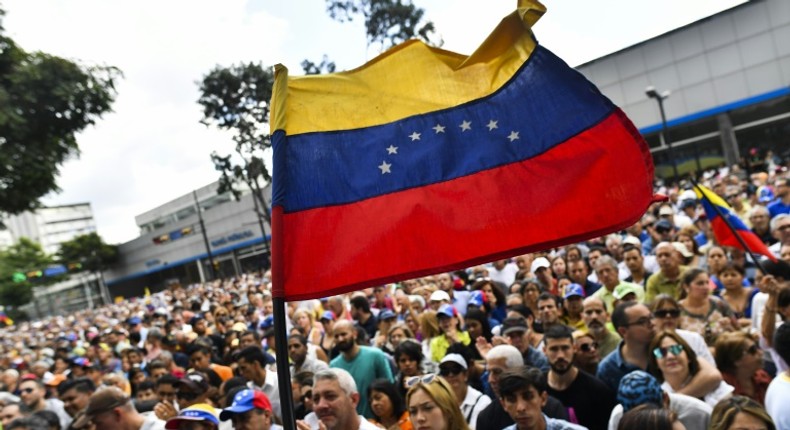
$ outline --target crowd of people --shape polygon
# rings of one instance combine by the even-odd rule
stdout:
[[[637,223],[621,232],[555,249],[321,299],[286,303],[287,327],[274,326],[270,272],[250,273],[233,278],[186,286],[175,285],[154,294],[95,309],[12,325],[0,330],[0,420],[4,429],[145,429],[279,429],[283,418],[275,360],[288,360],[297,429],[481,430],[632,429],[790,429],[790,390],[790,176],[781,171],[748,176],[730,171],[706,176],[705,181],[776,255],[757,262],[741,250],[718,245],[694,191],[681,187],[657,187],[669,200],[654,204]],[[287,351],[276,350],[275,329],[288,331]]]

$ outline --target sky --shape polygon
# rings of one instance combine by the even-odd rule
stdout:
[[[0,6],[7,12],[3,23],[7,34],[26,51],[42,51],[87,65],[113,65],[124,73],[112,111],[78,136],[81,154],[62,165],[58,181],[62,192],[44,197],[43,204],[52,205],[90,202],[100,235],[109,243],[124,243],[140,235],[133,217],[218,179],[209,157],[214,150],[223,155],[233,150],[231,135],[200,124],[198,81],[214,67],[257,61],[269,67],[281,62],[294,74],[301,74],[300,62],[306,58],[318,63],[325,54],[342,70],[358,67],[379,53],[367,47],[363,22],[338,23],[327,16],[324,0],[175,0],[0,0]],[[574,67],[744,2],[740,0],[666,0],[661,2],[642,0],[543,0],[549,10],[533,29],[539,41]],[[503,17],[515,9],[517,0],[414,0],[434,23],[444,43],[443,48],[465,54],[473,52]]]

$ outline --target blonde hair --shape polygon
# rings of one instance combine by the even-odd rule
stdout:
[[[427,310],[419,315],[418,319],[423,340],[424,339],[429,339],[437,336],[441,333],[436,312],[432,310]]]
[[[408,409],[411,397],[418,390],[422,390],[434,401],[441,411],[446,421],[445,430],[470,430],[470,429],[460,409],[460,403],[449,383],[440,376],[435,376],[432,381],[425,383],[421,381],[411,387],[407,393],[406,398],[406,404]]]
[[[295,324],[301,316],[304,315],[308,317],[310,324],[308,328],[308,330],[312,329],[315,320],[314,319],[314,315],[310,312],[303,308],[301,308],[296,310],[293,314],[292,319]]]

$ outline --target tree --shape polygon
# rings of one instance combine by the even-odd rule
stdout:
[[[0,149],[0,211],[14,214],[34,209],[39,205],[39,199],[50,192],[59,191],[56,181],[59,169],[64,161],[80,154],[76,134],[93,124],[105,113],[109,111],[116,94],[115,82],[121,74],[117,68],[104,66],[86,67],[59,57],[40,52],[26,52],[5,35],[2,23],[4,12],[0,9]]]
[[[33,286],[55,282],[55,278],[36,277],[18,278],[13,275],[17,273],[26,273],[42,271],[54,263],[54,259],[43,251],[41,245],[26,238],[21,238],[17,243],[4,250],[0,250],[0,304],[9,308],[8,313],[13,318],[19,315],[14,313],[14,309],[30,302],[33,297]]]
[[[441,40],[436,38],[434,22],[424,20],[425,10],[417,7],[409,0],[326,0],[327,11],[332,18],[341,22],[353,21],[356,15],[361,15],[365,22],[367,42],[369,46],[380,45],[381,51],[410,39],[419,39],[430,45],[441,46]]]
[[[113,264],[118,261],[118,250],[116,245],[107,245],[97,233],[93,232],[88,234],[77,236],[71,240],[61,244],[57,256],[60,263],[67,266],[77,264],[81,264],[81,270],[94,271],[100,271],[104,268]]]

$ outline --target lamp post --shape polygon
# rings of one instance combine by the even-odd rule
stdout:
[[[645,91],[647,96],[656,100],[658,104],[662,122],[662,130],[661,134],[663,142],[667,147],[667,151],[672,163],[674,178],[674,180],[677,184],[679,177],[675,158],[672,149],[672,145],[667,136],[667,124],[663,101],[670,96],[670,91],[667,90],[659,94],[654,86],[648,86]]]

